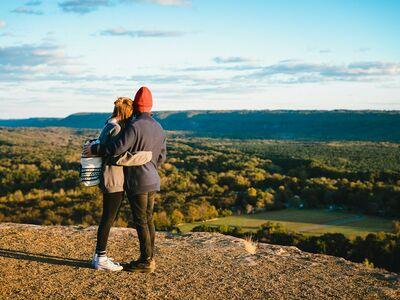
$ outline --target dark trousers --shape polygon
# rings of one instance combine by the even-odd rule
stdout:
[[[103,193],[103,210],[102,215],[97,234],[97,239],[96,252],[102,252],[106,250],[107,243],[109,235],[110,230],[116,218],[124,196],[124,192],[116,192],[114,193]]]
[[[128,191],[127,194],[130,204],[133,216],[135,226],[138,234],[140,246],[141,260],[147,260],[153,257],[154,251],[155,232],[155,228],[153,220],[153,215],[154,201],[156,192],[150,192],[138,194],[134,194]]]

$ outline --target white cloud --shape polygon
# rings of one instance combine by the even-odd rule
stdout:
[[[6,27],[6,22],[1,20],[0,21],[0,28],[2,28]]]
[[[69,13],[87,14],[95,11],[101,7],[109,7],[117,5],[123,3],[147,3],[159,5],[164,6],[172,6],[181,7],[190,6],[191,2],[190,0],[65,0],[57,3],[62,11]]]
[[[187,0],[145,0],[145,2],[161,5],[166,6],[187,6],[191,4],[191,1]]]
[[[367,47],[362,47],[357,50],[360,52],[367,52],[371,51],[371,48]]]
[[[321,49],[320,48],[319,53],[323,54],[327,54],[332,53],[332,50],[330,49]]]
[[[101,31],[100,34],[104,36],[127,36],[133,38],[160,38],[177,37],[185,35],[185,32],[175,31],[151,30],[129,30],[122,27],[116,27],[118,28],[109,29]]]
[[[234,57],[217,57],[213,58],[213,61],[216,63],[221,64],[225,64],[238,63],[251,62],[252,60],[248,58],[244,57],[240,57],[236,56]]]
[[[63,1],[58,3],[59,7],[65,12],[69,13],[73,13],[84,14],[92,12],[96,10],[100,7],[105,7],[114,5],[113,4],[113,2],[109,0],[66,0],[68,1]]]
[[[42,1],[41,1],[31,0],[33,1],[29,1],[24,4],[27,6],[37,6],[41,5]]]
[[[41,15],[44,13],[40,10],[36,10],[31,7],[25,6],[20,6],[11,11],[12,13],[25,14],[37,15]]]

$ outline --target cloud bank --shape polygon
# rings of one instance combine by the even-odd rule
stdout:
[[[218,58],[213,58],[215,65],[205,66],[189,66],[185,68],[167,67],[152,74],[139,72],[130,76],[121,76],[117,74],[108,74],[94,73],[88,66],[82,65],[78,59],[68,56],[64,48],[54,43],[28,44],[13,46],[0,47],[0,81],[10,83],[24,81],[47,81],[74,86],[78,92],[80,87],[90,83],[107,82],[130,84],[134,82],[141,84],[152,84],[165,86],[173,84],[181,86],[185,91],[191,89],[197,93],[214,93],[231,90],[235,88],[239,91],[250,87],[255,90],[278,85],[284,86],[290,84],[296,85],[308,83],[341,82],[356,82],[395,83],[400,81],[400,62],[363,61],[346,64],[311,63],[298,60],[287,60],[268,65],[245,63],[250,60],[238,57]],[[162,37],[177,36],[171,32],[157,31],[134,31],[121,28],[117,30],[104,30],[103,35],[119,35],[137,38],[142,37]],[[206,76],[201,72],[208,72]]]
[[[38,45],[27,44],[23,45],[4,47],[0,47],[0,80],[5,81],[18,81],[26,79],[30,79],[34,80],[41,79],[51,80],[62,74],[69,74],[77,67],[77,63],[75,59],[67,56],[64,49],[56,45]]]
[[[263,79],[270,79],[274,81],[279,81],[283,83],[296,83],[313,82],[336,81],[363,81],[380,80],[386,78],[400,76],[400,63],[396,62],[387,62],[373,61],[355,62],[345,65],[321,64],[292,61],[289,61],[262,67],[257,71],[247,76],[248,78]]]

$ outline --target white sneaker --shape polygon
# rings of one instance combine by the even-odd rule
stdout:
[[[100,256],[100,257],[96,255],[95,263],[94,264],[94,268],[98,270],[115,271],[121,271],[123,268],[124,267],[118,264],[119,263],[114,263],[111,259],[106,256]]]
[[[91,262],[90,261],[91,267],[95,268],[96,261],[98,257],[98,254],[95,252],[93,255]],[[114,264],[119,265],[120,265],[120,263],[114,262],[113,262]],[[107,258],[112,261],[113,261],[113,258],[109,258],[111,257]]]

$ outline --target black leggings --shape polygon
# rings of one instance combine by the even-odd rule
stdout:
[[[156,192],[149,192],[138,194],[134,194],[128,191],[127,194],[130,204],[133,216],[134,222],[138,235],[140,246],[141,260],[147,260],[153,257],[154,251],[155,232],[155,228],[153,220],[153,213],[154,201]]]
[[[114,193],[103,193],[103,210],[101,219],[97,234],[97,239],[96,252],[102,252],[106,251],[106,248],[110,230],[115,220],[122,202],[124,196],[124,192],[116,192]]]

